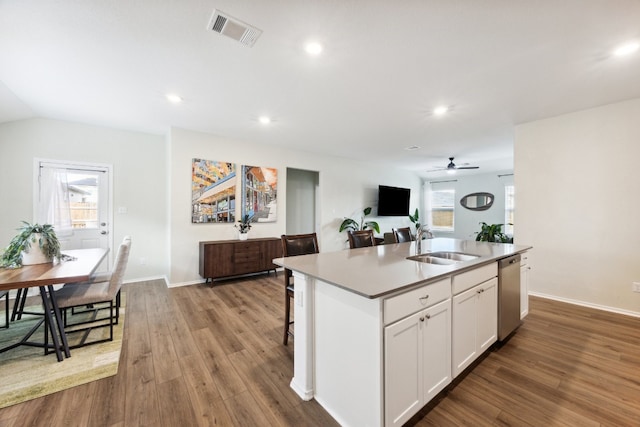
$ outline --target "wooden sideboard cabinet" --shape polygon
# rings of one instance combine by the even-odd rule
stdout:
[[[256,238],[242,241],[238,240],[206,241],[199,242],[199,274],[208,282],[215,279],[274,270],[275,273],[277,266],[271,262],[275,258],[282,257],[282,244],[280,238]]]

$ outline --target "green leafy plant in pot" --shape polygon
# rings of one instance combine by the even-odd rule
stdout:
[[[408,216],[409,220],[414,224],[416,231],[416,233],[421,226],[419,218],[419,211],[417,207],[414,214]]]
[[[510,238],[502,230],[502,226],[505,224],[488,224],[484,222],[480,222],[481,226],[481,231],[477,232],[476,241],[506,243],[510,242]]]
[[[242,218],[242,219],[238,221],[238,223],[234,225],[239,231],[239,239],[242,240],[246,240],[248,236],[247,235],[247,234],[251,228],[251,223],[253,219],[253,216],[248,215],[250,214],[245,214]]]
[[[23,226],[17,229],[20,233],[14,237],[6,248],[0,259],[0,267],[9,268],[17,268],[24,265],[52,262],[54,258],[62,259],[60,248],[60,244],[52,225],[48,224],[33,224],[23,221]],[[43,255],[38,257],[38,251]]]
[[[368,229],[372,229],[379,233],[380,229],[378,223],[374,221],[365,221],[365,217],[371,213],[372,209],[371,207],[366,207],[364,210],[359,222],[351,218],[345,218],[341,224],[338,232],[349,231],[359,231]]]

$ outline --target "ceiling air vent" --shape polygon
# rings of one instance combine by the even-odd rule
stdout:
[[[209,29],[238,41],[244,45],[249,47],[253,46],[256,41],[262,33],[262,31],[224,13],[215,9],[209,24]]]

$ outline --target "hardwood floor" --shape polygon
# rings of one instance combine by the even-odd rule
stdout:
[[[167,289],[162,282],[142,282],[125,286],[127,302],[124,340],[119,373],[115,376],[0,410],[0,426],[330,426],[338,424],[314,401],[304,402],[289,388],[293,367],[293,345],[282,346],[283,294],[281,272],[278,278],[264,276],[224,282],[212,288],[202,285]],[[498,425],[533,426],[569,425],[574,426],[637,426],[640,419],[640,319],[628,317],[531,297],[530,314],[518,331],[504,346],[495,348],[471,370],[407,424],[418,426]]]

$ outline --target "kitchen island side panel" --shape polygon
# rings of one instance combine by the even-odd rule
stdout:
[[[381,299],[367,299],[317,279],[315,288],[314,305],[314,326],[315,334],[314,353],[315,375],[315,398],[342,426],[379,426],[383,424],[383,367],[382,308]]]

